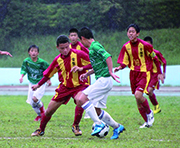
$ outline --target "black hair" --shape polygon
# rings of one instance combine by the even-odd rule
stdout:
[[[140,31],[140,29],[138,25],[134,24],[130,24],[127,28],[127,32],[128,31],[130,27],[136,28],[135,29],[138,34]]]
[[[87,27],[82,27],[80,30],[79,34],[78,35],[81,40],[81,36],[86,37],[84,38],[89,39],[93,38],[94,40],[94,37],[92,31]]]
[[[39,53],[39,47],[36,45],[31,45],[28,49],[28,54],[31,48],[36,48],[37,48],[37,49]]]
[[[153,44],[153,40],[150,36],[146,36],[144,39],[144,41],[148,41],[152,44]]]
[[[66,43],[68,42],[69,44],[69,38],[65,35],[61,35],[59,36],[58,36],[56,41],[56,45],[59,46],[59,44]]]
[[[69,30],[69,34],[72,33],[77,33],[77,35],[79,31],[77,30],[79,29],[73,28],[72,28]]]

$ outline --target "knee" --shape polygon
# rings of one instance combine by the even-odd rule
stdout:
[[[34,102],[38,102],[38,100],[34,95],[32,99]]]

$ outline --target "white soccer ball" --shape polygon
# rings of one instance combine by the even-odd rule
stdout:
[[[97,134],[99,135],[96,135],[97,137],[102,138],[106,136],[109,132],[109,126],[105,123],[104,122],[105,126],[100,133]],[[92,131],[94,131],[95,123],[93,123],[92,127]]]

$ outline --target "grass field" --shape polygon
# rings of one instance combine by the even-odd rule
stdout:
[[[63,147],[72,148],[123,148],[121,147],[134,148],[176,148],[180,147],[180,97],[174,97],[158,96],[157,98],[159,102],[162,109],[161,113],[155,115],[155,121],[153,127],[146,129],[139,129],[139,126],[144,123],[142,118],[139,113],[137,109],[135,100],[133,96],[109,96],[106,111],[108,111],[114,119],[125,126],[126,130],[120,135],[119,139],[115,140],[109,140],[112,135],[112,128],[110,128],[110,132],[106,137],[101,139],[90,135],[91,131],[91,127],[93,123],[91,119],[86,119],[82,118],[80,125],[83,135],[78,137],[75,137],[71,130],[71,126],[73,122],[74,116],[74,110],[75,106],[72,99],[66,106],[61,106],[53,116],[47,126],[44,136],[40,137],[30,137],[31,133],[39,127],[39,122],[33,121],[36,115],[30,105],[25,102],[27,96],[0,96],[1,107],[0,114],[0,147],[7,148],[57,148],[65,148]],[[42,99],[46,108],[52,96],[44,96]]]

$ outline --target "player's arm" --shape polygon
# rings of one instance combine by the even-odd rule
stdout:
[[[56,57],[51,64],[49,66],[43,73],[43,77],[37,84],[32,86],[32,88],[31,86],[32,90],[35,90],[48,81],[57,71],[56,64],[57,64]]]
[[[0,51],[0,54],[3,55],[9,55],[11,58],[12,56],[9,52],[5,51]]]
[[[80,80],[83,81],[87,79],[87,77],[94,73],[94,70],[93,69],[89,70],[89,71],[85,73],[80,75]]]
[[[113,65],[111,56],[107,58],[106,61],[109,71],[109,73],[114,80],[119,83],[120,83],[120,81],[116,79],[119,78],[118,76],[113,73]]]
[[[117,67],[115,67],[114,72],[116,72],[123,69],[129,64],[129,60],[128,55],[127,55],[125,46],[123,46],[121,50],[118,58],[117,63],[121,65]]]
[[[165,80],[166,67],[166,63],[167,64],[166,60],[163,56],[161,52],[159,52],[158,57],[158,58],[163,65],[163,76]]]

